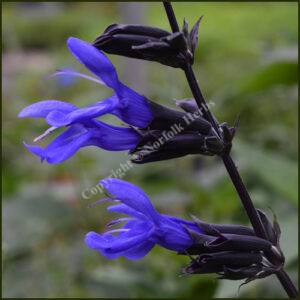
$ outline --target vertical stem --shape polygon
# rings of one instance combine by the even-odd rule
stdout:
[[[249,195],[245,186],[239,174],[233,161],[229,155],[223,155],[223,161],[227,170],[238,193],[244,206],[255,232],[259,237],[266,238],[264,230],[261,223],[254,206]],[[217,133],[219,132],[219,127],[216,120],[213,116],[208,107],[201,91],[198,84],[192,68],[190,64],[187,64],[185,70],[186,77],[194,97],[199,107],[203,107],[207,108],[202,112],[208,121],[209,120],[212,125]],[[172,28],[172,31],[177,28],[179,30],[175,15],[170,2],[164,2],[164,6],[166,10],[168,18]]]
[[[167,13],[167,14],[171,28],[173,32],[179,32],[179,29],[178,24],[176,18],[176,17],[173,10],[170,2],[163,1],[163,4]]]
[[[225,153],[222,157],[223,162],[242,203],[255,232],[257,236],[266,239],[266,234],[246,187],[243,182],[241,177],[230,155]],[[184,69],[186,77],[194,97],[199,107],[205,107],[204,116],[213,126],[217,133],[219,132],[219,126],[216,120],[210,111],[208,107],[198,84],[191,65],[188,62],[185,69]],[[295,298],[298,296],[298,292],[287,273],[281,268],[276,274],[281,284],[290,298]],[[171,2],[163,2],[173,33],[179,31],[179,27],[171,4]],[[273,252],[264,253],[270,261],[276,262],[277,258]]]
[[[218,125],[216,119],[214,118],[207,105],[203,95],[199,87],[195,76],[191,66],[190,64],[187,64],[184,70],[188,82],[196,102],[197,102],[199,108],[202,107],[204,108],[203,112],[203,116],[211,123],[216,131],[216,132],[220,131],[218,129]]]
[[[249,194],[235,165],[230,155],[227,154],[222,157],[223,161],[223,162],[230,177],[235,187],[238,194],[245,209],[249,219],[257,236],[265,239],[267,238],[255,208]]]
[[[297,298],[298,296],[298,292],[292,281],[284,269],[282,267],[276,274],[277,277],[290,299],[291,298]]]

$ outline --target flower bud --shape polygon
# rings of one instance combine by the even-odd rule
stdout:
[[[201,17],[188,34],[186,21],[184,23],[182,32],[170,33],[161,29],[153,27],[140,25],[118,24],[114,24],[107,27],[103,34],[96,38],[93,44],[95,47],[108,53],[120,55],[128,57],[153,61],[156,61],[169,66],[177,68],[184,68],[187,60],[192,64],[195,49],[198,41],[198,29]]]
[[[262,254],[258,252],[252,253],[245,252],[227,251],[212,253],[206,253],[199,255],[195,260],[194,258],[187,267],[183,269],[183,273],[197,274],[210,273],[220,273],[224,271],[224,268],[229,269],[234,269],[250,267],[254,264],[258,264],[263,260]]]
[[[134,149],[129,152],[133,155],[132,161],[135,163],[142,163],[151,162],[169,159],[179,157],[190,154],[205,153],[204,142],[204,138],[201,134],[195,133],[186,133],[175,135],[173,131],[147,131],[141,135],[144,136]],[[169,135],[172,138],[168,138]]]
[[[261,273],[263,269],[263,266],[259,264],[255,264],[257,265],[253,265],[239,268],[231,268],[224,266],[222,271],[218,274],[221,275],[217,278],[221,279],[238,280],[248,278],[246,279],[254,278],[258,275],[257,274]]]
[[[212,130],[212,125],[202,116],[201,112],[193,116],[184,112],[168,108],[155,102],[148,100],[148,105],[154,116],[153,120],[146,128],[153,129],[166,129],[173,126],[177,128],[177,131],[194,131],[204,135],[209,135]]]
[[[280,227],[277,221],[275,214],[273,214],[274,218],[273,223],[272,223],[264,212],[258,209],[256,209],[257,212],[264,228],[265,233],[267,238],[273,245],[272,250],[274,257],[276,257],[276,263],[274,260],[273,263],[278,264],[284,264],[285,258],[283,253],[280,247],[280,243],[279,243],[281,232]]]
[[[178,100],[176,100],[176,105],[180,107],[182,109],[187,112],[191,112],[192,113],[198,110],[199,108],[195,100],[196,99],[189,98],[188,99]]]
[[[252,228],[241,225],[213,224],[207,223],[192,215],[192,217],[194,221],[197,225],[201,231],[208,235],[217,236],[221,233],[233,234],[242,235],[247,235],[254,236],[255,234]]]
[[[213,235],[201,234],[188,228],[186,228],[194,242],[194,244],[190,247],[185,250],[185,253],[191,255],[200,254],[204,252],[234,251],[267,251],[271,250],[272,246],[271,242],[255,236],[246,235],[230,234],[223,234],[219,232],[218,235]]]
[[[279,240],[281,231],[279,226],[274,215],[274,221],[272,225],[271,221],[268,218],[266,214],[262,211],[258,209],[256,211],[258,212],[259,216],[264,228],[266,234],[269,241],[271,241],[273,245],[279,245]]]
[[[258,238],[252,229],[245,226],[237,225],[212,224],[206,223],[192,215],[196,228],[183,225],[189,234],[194,243],[189,247],[183,251],[177,253],[191,256],[191,261],[182,271],[183,274],[194,274],[215,273],[219,275],[218,279],[224,279],[235,280],[246,279],[242,285],[259,278],[263,278],[275,273],[283,266],[284,258],[279,247],[279,237],[280,229],[275,217],[273,225],[262,211],[257,210],[266,233],[267,239]],[[269,255],[272,251],[276,256],[277,260],[272,259],[272,263],[269,259]],[[198,255],[195,259],[191,255]]]

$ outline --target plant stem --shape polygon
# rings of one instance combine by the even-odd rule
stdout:
[[[248,192],[236,167],[229,153],[222,155],[222,159],[227,171],[236,190],[255,232],[257,236],[262,238],[267,239],[265,231]],[[210,111],[203,96],[190,63],[187,63],[184,71],[192,93],[200,109],[202,107],[206,108],[203,112],[204,117],[209,120],[216,132],[219,133],[219,126],[216,120]],[[298,296],[298,292],[287,273],[281,268],[276,273],[277,277],[290,298],[295,298]],[[163,3],[173,32],[178,32],[179,28],[171,3],[163,1]],[[276,255],[272,252],[264,253],[270,261],[276,263],[277,259]]]
[[[266,238],[265,233],[259,218],[251,199],[231,157],[227,154],[222,157],[226,168],[237,191],[245,208],[246,211],[257,236],[264,238]],[[208,107],[200,89],[193,71],[191,65],[187,63],[185,70],[185,74],[191,90],[196,101],[199,107],[207,107],[203,111],[204,117],[210,121],[216,132],[219,132],[219,126],[216,120],[213,116]],[[164,2],[164,4],[172,29],[179,29],[172,7],[170,2]],[[172,23],[176,21],[176,25]]]

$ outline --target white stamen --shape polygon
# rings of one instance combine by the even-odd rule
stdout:
[[[90,208],[99,203],[110,200],[110,201],[114,201],[118,199],[114,198],[108,197],[109,198],[104,198],[100,199],[89,205],[88,204],[88,208]]]
[[[36,142],[42,139],[56,129],[58,128],[56,127],[51,127],[48,129],[42,134],[34,139],[33,141]]]
[[[43,78],[46,79],[60,75],[68,75],[81,77],[100,84],[105,85],[106,85],[102,80],[98,79],[95,78],[84,74],[79,73],[79,72],[63,70],[56,70],[58,71]]]
[[[119,229],[111,230],[105,233],[107,233],[122,232],[127,232],[131,230],[129,229],[125,229],[121,228]]]

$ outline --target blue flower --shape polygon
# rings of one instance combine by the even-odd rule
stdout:
[[[31,146],[24,143],[33,153],[41,157],[42,160],[46,159],[48,163],[58,163],[67,159],[75,153],[79,148],[92,145],[100,147],[107,150],[115,151],[132,149],[138,142],[141,136],[132,128],[124,128],[109,125],[94,119],[107,113],[115,115],[128,124],[134,126],[143,128],[149,124],[153,118],[153,114],[150,109],[146,98],[126,86],[119,81],[115,68],[105,55],[90,44],[76,38],[68,38],[67,44],[73,56],[77,59],[99,78],[98,79],[82,74],[70,71],[59,71],[52,75],[74,75],[83,77],[114,89],[114,94],[103,101],[99,101],[91,105],[84,108],[79,108],[71,104],[62,101],[54,100],[47,100],[38,102],[28,106],[20,112],[19,117],[45,118],[46,122],[52,127],[34,141],[36,141],[45,136],[52,131],[59,127],[66,126],[70,127],[60,135],[50,144],[44,149],[38,146]]]
[[[67,40],[68,47],[73,56],[98,78],[71,71],[60,70],[49,76],[64,75],[79,76],[93,81],[99,84],[107,86],[113,90],[113,95],[83,108],[79,108],[72,104],[57,100],[44,100],[28,106],[19,113],[19,117],[43,118],[51,127],[33,141],[35,142],[46,136],[51,132],[60,127],[67,127],[65,131],[56,137],[45,149],[39,146],[24,144],[29,150],[40,157],[41,161],[45,160],[49,163],[59,163],[69,158],[82,147],[91,146],[96,146],[109,151],[117,151],[128,150],[132,157],[132,161],[136,163],[143,163],[174,158],[190,154],[200,153],[207,155],[216,154],[215,149],[222,148],[222,140],[213,132],[211,124],[199,114],[195,117],[191,116],[191,112],[183,112],[168,108],[152,101],[134,91],[119,81],[115,68],[107,57],[94,46],[84,41],[72,37]],[[109,113],[114,115],[127,124],[127,127],[117,127],[101,122],[97,118]],[[208,149],[209,144],[213,146]],[[171,130],[170,135],[166,134]]]
[[[103,186],[112,196],[102,200],[121,201],[119,203],[109,207],[108,210],[113,212],[125,214],[131,217],[121,218],[109,223],[110,226],[120,222],[125,222],[122,228],[108,231],[108,232],[101,234],[94,232],[89,232],[86,236],[85,241],[90,248],[97,250],[106,257],[112,259],[122,255],[129,259],[135,260],[144,257],[156,244],[170,250],[177,251],[183,251],[193,244],[193,240],[186,228],[187,227],[191,230],[202,233],[196,223],[183,220],[169,216],[160,214],[155,210],[147,196],[143,191],[134,185],[122,180],[116,179],[105,179],[100,182]],[[118,232],[118,235],[113,234]]]
[[[85,242],[89,247],[98,251],[105,257],[112,259],[122,256],[132,260],[136,260],[144,257],[156,244],[167,249],[186,255],[198,255],[182,270],[182,274],[193,274],[216,273],[222,278],[234,280],[245,279],[247,281],[262,278],[274,273],[278,269],[264,256],[264,252],[269,251],[274,247],[270,241],[257,237],[251,228],[240,225],[212,224],[206,223],[193,216],[194,223],[174,217],[160,214],[155,210],[147,196],[143,191],[134,185],[119,179],[107,179],[99,182],[109,193],[109,197],[95,202],[112,201],[120,200],[118,204],[108,207],[109,211],[128,215],[128,217],[122,217],[112,221],[107,225],[110,226],[125,222],[121,228],[111,230],[101,234],[90,232],[86,235]],[[275,237],[276,233],[270,222],[260,213],[264,217],[266,228],[271,229],[271,238]]]
[[[40,156],[42,162],[45,158],[48,163],[54,164],[62,162],[70,157],[78,150],[83,147],[90,146],[96,146],[111,151],[117,151],[130,149],[136,145],[140,138],[140,136],[133,130],[129,128],[123,128],[109,125],[97,120],[93,120],[82,123],[77,123],[72,125],[55,139],[44,149],[38,146],[29,145],[24,142],[24,145],[33,153]]]

